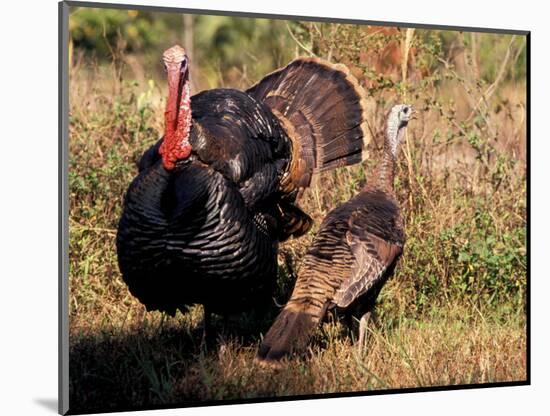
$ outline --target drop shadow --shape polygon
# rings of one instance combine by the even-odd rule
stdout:
[[[58,399],[56,398],[34,398],[34,402],[40,405],[44,408],[56,414],[58,413]]]
[[[220,352],[233,346],[236,350],[256,348],[278,310],[268,310],[265,315],[243,314],[227,319],[217,316],[211,321],[217,337],[206,344],[202,341],[203,323],[188,329],[168,324],[153,330],[149,328],[133,328],[123,332],[105,331],[81,333],[70,338],[69,367],[70,377],[69,400],[72,414],[135,410],[169,406],[176,401],[180,404],[197,406],[204,403],[205,399],[197,389],[187,387],[180,391],[178,387],[189,377],[196,377],[197,372],[206,372],[218,365]]]

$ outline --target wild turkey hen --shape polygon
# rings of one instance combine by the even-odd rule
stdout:
[[[195,303],[204,305],[206,320],[210,312],[229,313],[269,304],[276,280],[276,256],[279,241],[305,233],[311,225],[311,218],[296,205],[296,199],[301,190],[309,185],[313,174],[321,171],[362,161],[365,151],[365,142],[369,137],[366,125],[364,92],[344,66],[331,64],[317,59],[298,59],[270,74],[244,93],[233,89],[213,89],[190,97],[188,59],[182,47],[175,46],[165,51],[163,57],[168,83],[164,137],[143,154],[138,166],[139,172],[127,190],[117,235],[117,248],[120,271],[131,292],[149,309],[171,313]]]
[[[362,346],[368,318],[381,288],[391,275],[405,243],[405,236],[399,207],[393,189],[394,173],[398,146],[404,134],[413,109],[407,105],[397,105],[391,109],[387,122],[384,156],[377,172],[360,193],[346,203],[331,211],[324,220],[319,231],[304,258],[290,299],[267,333],[259,349],[258,358],[261,362],[274,364],[286,355],[304,348],[313,332],[329,308],[336,307],[354,311],[360,315],[359,345]]]

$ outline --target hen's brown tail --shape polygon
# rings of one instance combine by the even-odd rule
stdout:
[[[314,331],[318,325],[326,310],[326,306],[317,302],[312,299],[302,299],[300,300],[290,300],[281,312],[265,336],[259,349],[257,359],[266,362],[275,362],[288,355],[293,352],[304,349]]]
[[[282,184],[283,191],[288,192],[309,186],[313,174],[337,167],[350,165],[364,160],[366,156],[366,146],[371,137],[367,124],[366,103],[366,93],[345,65],[331,63],[317,58],[300,58],[268,75],[247,91],[254,98],[265,103],[279,120],[292,142],[292,161],[289,171]]]

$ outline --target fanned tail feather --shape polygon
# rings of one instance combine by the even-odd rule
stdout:
[[[309,186],[313,174],[330,169],[360,162],[366,158],[366,146],[372,137],[367,125],[366,93],[346,67],[340,64],[333,64],[317,58],[299,58],[283,68],[268,75],[246,92],[266,104],[279,120],[292,142],[292,160],[288,175],[282,185],[284,192]]]
[[[281,312],[265,336],[258,352],[257,359],[261,362],[275,363],[289,354],[302,350],[306,345],[314,331],[318,325],[324,313],[324,308],[308,302],[297,304],[291,300]]]

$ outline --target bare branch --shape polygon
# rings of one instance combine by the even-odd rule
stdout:
[[[287,22],[286,25],[286,26],[289,33],[292,38],[300,48],[301,48],[305,51],[312,56],[317,57],[317,55],[299,41],[294,34],[291,29]]]
[[[492,95],[496,90],[497,87],[504,77],[506,68],[511,55],[512,46],[516,37],[517,36],[513,35],[508,46],[505,56],[499,70],[498,74],[493,83],[489,86],[485,92],[482,97],[483,100],[488,101]]]

